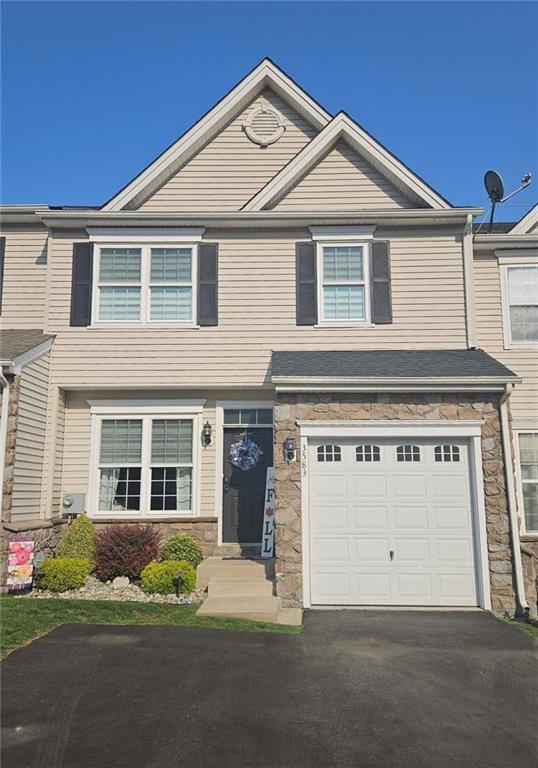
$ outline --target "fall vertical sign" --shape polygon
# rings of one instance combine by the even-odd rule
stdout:
[[[275,529],[274,506],[274,467],[267,467],[263,527],[261,549],[261,554],[262,558],[272,558],[274,551],[274,535]]]

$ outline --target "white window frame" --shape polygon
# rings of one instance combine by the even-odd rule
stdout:
[[[533,434],[538,433],[538,424],[523,428],[513,429],[514,444],[515,473],[517,498],[518,504],[518,510],[520,522],[520,533],[525,536],[538,539],[538,530],[527,530],[525,516],[523,492],[523,480],[521,470],[521,462],[519,438],[520,434]]]
[[[535,256],[521,257],[517,258],[507,257],[499,259],[503,324],[504,348],[507,349],[515,348],[519,349],[538,350],[538,342],[512,340],[510,316],[510,298],[508,278],[508,269],[529,266],[533,266],[538,267],[538,254]]]
[[[339,326],[367,327],[371,325],[370,280],[370,240],[321,240],[316,243],[317,259],[317,298],[319,311],[318,316],[318,326],[332,327]],[[324,285],[347,285],[351,286],[364,285],[364,318],[360,319],[330,318],[325,318],[324,311]],[[363,277],[362,281],[354,280],[325,281],[323,272],[324,248],[361,247],[363,251]]]
[[[138,401],[89,401],[91,412],[91,435],[90,462],[88,484],[88,516],[93,519],[136,520],[147,521],[164,518],[183,519],[191,519],[200,515],[201,482],[201,424],[205,400],[179,401],[150,401],[146,403]],[[102,511],[98,509],[100,481],[100,467],[101,423],[108,419],[142,419],[142,429],[141,482],[140,494],[141,498],[140,510],[110,511]],[[191,510],[187,512],[182,510],[150,510],[151,493],[151,453],[152,423],[153,419],[192,420],[193,424],[192,465],[191,492]],[[168,466],[188,465],[184,463],[173,464]],[[138,465],[137,461],[124,466]],[[166,465],[160,462],[158,466]]]
[[[198,327],[197,322],[198,244],[195,240],[186,242],[174,240],[164,241],[156,240],[152,242],[116,241],[98,242],[94,246],[92,303],[92,327],[138,327],[142,326],[155,327]],[[99,280],[101,256],[102,249],[121,248],[139,249],[141,253],[141,276],[140,283],[125,283],[126,287],[140,287],[140,316],[138,320],[100,320],[99,315],[100,293],[101,286]],[[151,252],[152,248],[179,248],[191,250],[191,282],[184,281],[155,283],[151,283]],[[189,319],[183,320],[152,320],[150,316],[150,299],[152,286],[159,287],[173,287],[190,286],[192,290],[191,299],[191,315]],[[122,283],[109,284],[123,287]]]

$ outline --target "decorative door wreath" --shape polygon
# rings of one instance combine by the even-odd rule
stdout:
[[[231,445],[229,455],[230,461],[232,465],[244,471],[248,471],[254,468],[257,464],[259,460],[263,455],[262,449],[253,441],[246,437],[245,438]]]

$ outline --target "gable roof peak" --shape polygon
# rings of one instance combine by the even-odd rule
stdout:
[[[372,166],[383,175],[403,194],[418,206],[439,209],[447,209],[453,206],[343,110],[340,110],[311,141],[244,206],[242,210],[253,211],[265,209],[282,197],[294,186],[296,182],[312,169],[341,138]]]
[[[515,225],[510,231],[510,234],[529,234],[534,226],[538,225],[538,203],[536,203]]]
[[[136,208],[160,186],[183,166],[225,126],[230,120],[250,103],[265,87],[269,87],[318,130],[324,128],[331,120],[331,115],[302,88],[270,59],[265,57],[200,119],[102,207],[103,211],[116,211]]]

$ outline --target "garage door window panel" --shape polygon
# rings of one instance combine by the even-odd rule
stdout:
[[[396,453],[398,463],[399,462],[420,462],[421,458],[420,447],[416,445],[405,444],[397,446]]]
[[[381,454],[380,447],[376,445],[370,445],[360,445],[356,447],[356,461],[361,462],[381,462]]]
[[[435,446],[434,453],[436,462],[460,462],[460,454],[459,447],[454,445],[446,444],[448,445],[443,445]]]
[[[341,449],[338,445],[326,444],[318,447],[317,452],[317,458],[318,462],[341,462]]]

